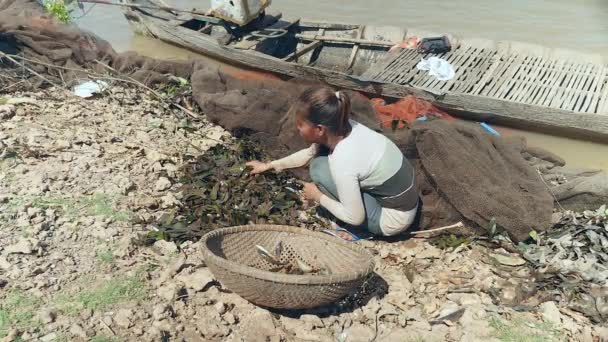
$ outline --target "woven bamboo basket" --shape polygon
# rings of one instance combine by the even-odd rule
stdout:
[[[374,264],[371,254],[356,244],[322,233],[294,227],[270,225],[248,225],[214,230],[203,237],[201,242],[206,263],[218,281],[231,290],[251,302],[260,306],[283,309],[302,309],[322,306],[338,300],[357,290],[369,274],[373,272]],[[255,246],[260,245],[271,252],[280,241],[282,248],[280,262],[292,262],[297,258],[311,266],[327,270],[326,274],[307,274],[301,275],[277,273],[269,271],[275,266],[261,257]]]

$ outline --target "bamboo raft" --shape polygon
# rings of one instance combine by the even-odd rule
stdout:
[[[411,94],[434,103],[463,118],[596,140],[608,141],[608,63],[601,57],[519,43],[453,39],[453,51],[436,56],[446,59],[454,66],[457,75],[450,81],[439,81],[416,68],[417,62],[431,55],[423,55],[412,49],[389,49],[412,36],[423,37],[437,35],[394,27],[380,27],[285,18],[280,14],[266,16],[258,29],[285,30],[286,34],[275,39],[245,32],[235,40],[223,41],[217,31],[218,26],[194,15],[180,15],[161,10],[127,8],[125,15],[136,31],[233,65],[265,71],[288,77],[296,77],[327,83],[336,87],[357,90],[376,96],[400,98]],[[128,3],[151,6],[156,4],[150,0],[124,0]]]

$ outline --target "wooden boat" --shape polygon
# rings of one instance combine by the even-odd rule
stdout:
[[[226,28],[196,14],[179,14],[153,8],[158,5],[151,0],[125,0],[125,4],[147,8],[126,7],[125,16],[138,33],[155,37],[165,42],[185,48],[232,65],[266,71],[289,77],[296,77],[324,82],[337,87],[358,90],[376,96],[399,98],[411,94],[434,103],[463,118],[608,142],[608,67],[602,57],[546,48],[522,43],[479,40],[453,40],[452,51],[437,56],[449,61],[457,71],[455,77],[448,81],[441,81],[416,68],[417,62],[429,56],[419,54],[415,49],[391,48],[412,36],[424,34],[396,27],[383,27],[321,22],[285,18],[280,14],[268,14],[244,28]]]

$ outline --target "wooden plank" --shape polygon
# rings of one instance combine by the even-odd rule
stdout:
[[[536,58],[532,58],[530,62],[523,71],[519,74],[515,83],[510,92],[506,97],[507,100],[513,101],[517,101],[516,99],[523,96],[524,99],[527,99],[526,92],[525,88],[529,87],[531,82],[537,77],[538,73],[542,70],[542,66],[544,65],[544,59],[539,56],[534,57]]]
[[[409,72],[410,69],[406,70],[406,62],[409,66],[407,68],[411,68],[411,60],[419,61],[419,55],[417,51],[413,49],[408,49],[401,51],[399,55],[383,73],[382,78],[383,80],[391,82],[395,81],[399,76],[405,72]]]
[[[453,79],[446,81],[441,81],[433,76],[427,76],[428,79],[422,87],[427,88],[439,90],[445,89],[445,86],[449,84],[452,85],[457,78],[459,73],[461,73],[465,68],[461,65],[461,61],[466,60],[471,57],[471,54],[476,51],[476,48],[471,47],[467,47],[466,51],[462,51],[461,49],[452,50],[454,51],[445,55],[448,55],[443,58],[449,62],[452,66],[454,68],[455,74]],[[424,74],[428,75],[428,71]]]
[[[471,77],[475,77],[479,73],[477,67],[485,57],[486,53],[483,49],[479,48],[475,48],[473,53],[457,62],[458,66],[455,67],[455,74],[454,78],[446,83],[441,89],[447,91],[455,91],[460,88],[469,81]]]
[[[391,47],[395,45],[395,43],[383,41],[371,40],[359,39],[353,38],[331,37],[322,36],[314,35],[296,34],[295,37],[303,40],[307,40],[311,41],[318,40],[330,42],[335,43],[339,43],[356,44],[372,46]]]
[[[593,68],[593,64],[585,64],[584,70],[577,78],[571,89],[565,92],[564,91],[564,96],[563,101],[560,108],[567,109],[574,109],[574,104],[576,100],[580,95],[581,87],[584,85],[588,78],[588,72]]]
[[[409,60],[404,60],[401,69],[401,73],[397,76],[396,81],[399,84],[410,84],[415,85],[422,78],[424,78],[427,72],[426,71],[418,70],[416,66],[420,61],[420,59],[411,59]]]
[[[310,43],[299,49],[295,51],[282,59],[285,61],[290,61],[298,58],[308,52],[315,49],[323,44],[321,41],[315,41],[311,43]]]
[[[352,30],[357,29],[360,25],[344,23],[333,23],[318,21],[311,20],[303,18],[300,21],[301,25],[320,29],[339,30]]]
[[[504,100],[512,101],[512,98],[521,86],[525,84],[526,79],[530,73],[535,64],[539,58],[538,56],[528,56],[522,64],[521,67],[517,70],[513,76],[509,78],[508,83],[505,87],[501,96]]]
[[[566,99],[566,94],[571,90],[572,90],[575,84],[581,76],[582,71],[586,69],[584,64],[577,64],[575,70],[578,72],[572,74],[568,81],[567,86],[563,87],[557,92],[555,97],[554,97],[549,105],[551,107],[563,109],[562,105]]]
[[[464,57],[465,58],[475,49],[471,47],[467,47],[465,52],[461,49],[456,49],[439,56],[438,57],[443,59],[450,63],[455,70],[456,71],[460,66],[458,62]],[[424,88],[431,89],[436,89],[439,85],[440,89],[445,83],[450,82],[455,79],[456,75],[452,80],[446,81],[439,81],[436,77],[428,75],[428,70],[421,73],[424,77],[420,83],[416,82],[419,85]],[[428,55],[425,57],[429,58],[432,56]]]
[[[551,74],[543,82],[543,86],[541,90],[534,98],[531,103],[536,104],[545,107],[544,103],[551,100],[555,93],[558,89],[557,87],[561,84],[562,80],[567,74],[567,70],[569,70],[573,67],[573,63],[567,63],[560,61],[555,67]]]
[[[420,72],[416,67],[422,58],[420,54],[416,54],[409,58],[403,58],[398,61],[395,66],[396,74],[392,77],[392,81],[398,84],[402,84],[407,83],[411,81],[413,82],[413,78],[416,74]]]
[[[497,69],[492,76],[488,83],[488,86],[485,87],[481,95],[486,96],[491,96],[491,94],[495,93],[498,88],[504,81],[503,77],[511,65],[512,66],[513,62],[517,60],[518,55],[514,54],[510,54],[503,58],[499,64]]]
[[[543,99],[542,106],[551,107],[552,102],[556,101],[557,97],[559,93],[564,91],[571,79],[574,75],[573,71],[576,71],[580,65],[575,63],[568,63],[566,68],[560,72],[558,76],[554,82],[548,84],[549,90],[545,98]]]
[[[530,97],[529,90],[533,82],[539,75],[543,71],[543,67],[545,66],[546,61],[543,57],[539,57],[531,64],[529,72],[525,75],[522,81],[514,88],[512,93],[508,99],[514,101],[523,102],[527,103]]]
[[[507,89],[511,80],[512,80],[514,76],[519,70],[527,61],[528,56],[518,55],[514,62],[510,65],[502,76],[499,82],[497,82],[497,86],[493,92],[489,96],[496,98],[503,98],[502,95]]]
[[[550,76],[552,70],[554,70],[555,64],[557,60],[549,59],[544,61],[544,62],[537,76],[529,82],[529,84],[519,98],[514,99],[517,101],[532,104],[537,96],[539,92],[541,92],[544,86],[544,84]]]
[[[576,111],[585,112],[581,107],[586,100],[592,95],[591,87],[592,87],[596,79],[597,72],[603,68],[600,66],[591,65],[591,69],[588,74],[583,83],[581,83],[580,92],[575,101],[573,98],[573,107]]]
[[[587,66],[584,64],[578,64],[576,68],[575,67],[576,72],[572,76],[568,82],[567,86],[562,88],[561,91],[558,91],[554,99],[550,105],[556,108],[565,109],[563,105],[568,99],[568,93],[570,93],[582,77],[582,75]]]
[[[608,82],[607,82],[605,83],[604,84],[604,88],[600,97],[600,103],[598,104],[598,108],[596,112],[600,115],[608,115]]]
[[[357,44],[353,46],[352,51],[347,64],[346,70],[350,70],[353,65],[357,54],[359,49],[359,45]],[[365,27],[366,26],[362,25],[358,28],[356,38],[361,40],[364,31]]]
[[[470,94],[476,95],[481,92],[492,77],[497,68],[501,65],[502,61],[501,60],[503,56],[499,53],[497,53],[492,57],[494,60],[490,66],[483,74],[481,78],[477,83],[475,87],[471,90]]]
[[[604,65],[602,65],[595,79],[594,84],[592,87],[593,92],[594,92],[592,97],[589,98],[591,99],[588,104],[587,101],[582,106],[585,107],[585,112],[594,113],[598,112],[596,108],[598,103],[601,98],[602,88],[606,80],[607,80],[606,75],[607,67]]]
[[[256,45],[270,38],[264,38],[256,37],[251,35],[247,35],[249,36],[244,37],[241,41],[231,46],[236,49],[248,50],[255,48]],[[287,29],[298,22],[298,19],[293,21],[280,21],[261,30],[268,29]]]
[[[483,54],[479,59],[478,63],[467,72],[466,78],[463,82],[451,91],[470,93],[474,91],[474,90],[490,67],[493,63],[492,58],[497,52],[491,49],[486,49]]]

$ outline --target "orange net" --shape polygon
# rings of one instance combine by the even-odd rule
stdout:
[[[392,104],[387,104],[382,98],[375,98],[371,99],[372,104],[383,127],[389,127],[402,128],[420,118],[426,117],[429,118],[439,118],[443,119],[454,120],[454,118],[445,112],[425,100],[419,99],[412,95],[409,95]]]

